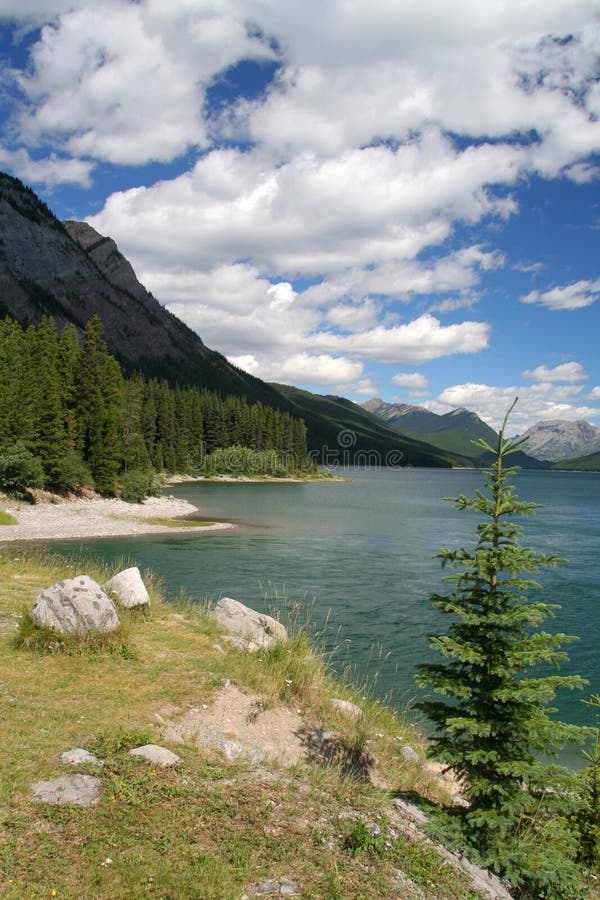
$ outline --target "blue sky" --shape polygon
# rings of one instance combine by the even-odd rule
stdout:
[[[521,398],[512,420],[516,432],[543,418],[584,418],[600,426],[600,252],[600,2],[596,0],[486,0],[351,3],[346,0],[138,0],[2,0],[0,7],[0,167],[32,186],[61,218],[87,219],[100,233],[113,236],[143,282],[161,302],[196,330],[205,342],[257,376],[361,400],[374,396],[425,406],[439,412],[465,405],[496,426],[516,393]]]

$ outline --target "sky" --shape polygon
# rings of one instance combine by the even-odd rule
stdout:
[[[466,406],[497,428],[515,395],[520,397],[508,429],[516,434],[540,419],[584,419],[600,426],[600,0],[277,0],[0,0],[0,167],[33,187],[60,219],[85,219],[102,234],[112,237],[156,298],[235,364],[264,379],[363,401],[375,396],[443,412]]]

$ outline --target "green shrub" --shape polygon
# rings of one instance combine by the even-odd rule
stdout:
[[[44,472],[41,460],[32,454],[22,443],[18,442],[3,449],[0,453],[0,488],[10,495],[24,497],[26,488],[41,488],[44,481]]]
[[[56,487],[64,488],[72,490],[84,487],[94,487],[94,481],[89,467],[85,462],[77,451],[73,450],[68,452],[58,464],[55,479],[54,479]]]
[[[163,478],[152,469],[133,469],[124,474],[121,479],[121,498],[125,501],[131,503],[140,503],[148,496],[155,496],[160,494],[164,484]]]

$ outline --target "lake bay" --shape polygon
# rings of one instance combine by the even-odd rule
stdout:
[[[72,549],[112,562],[123,557],[141,568],[151,568],[163,577],[167,598],[176,596],[182,587],[196,601],[230,596],[264,612],[280,606],[283,595],[300,620],[323,634],[337,671],[350,664],[359,679],[368,678],[373,692],[400,707],[415,696],[414,675],[417,664],[431,658],[426,634],[448,626],[428,600],[433,591],[446,591],[439,562],[434,556],[440,548],[474,544],[477,518],[470,512],[457,512],[443,497],[472,493],[484,483],[480,472],[467,470],[405,469],[341,471],[353,479],[347,482],[283,483],[187,483],[169,490],[197,506],[203,518],[237,523],[236,530],[216,533],[111,539],[54,544],[53,551]],[[562,606],[546,629],[579,636],[578,641],[565,647],[571,659],[564,671],[581,673],[591,683],[584,692],[559,696],[560,717],[570,722],[593,724],[594,716],[580,699],[600,691],[600,623],[596,607],[600,594],[600,476],[590,473],[522,471],[514,479],[520,498],[544,504],[535,515],[521,521],[525,531],[522,544],[567,558],[568,564],[538,573],[545,600]]]

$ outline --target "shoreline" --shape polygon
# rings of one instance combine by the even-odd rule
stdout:
[[[219,522],[195,525],[176,524],[178,518],[193,517],[201,519],[200,511],[188,501],[171,497],[148,497],[140,504],[127,502],[113,498],[101,498],[66,500],[62,502],[39,502],[35,504],[11,500],[2,503],[2,509],[17,519],[17,525],[0,525],[0,544],[11,542],[51,541],[111,537],[141,536],[164,534],[194,534],[232,529],[236,527],[233,523]],[[169,520],[174,524],[152,521],[158,519]]]

